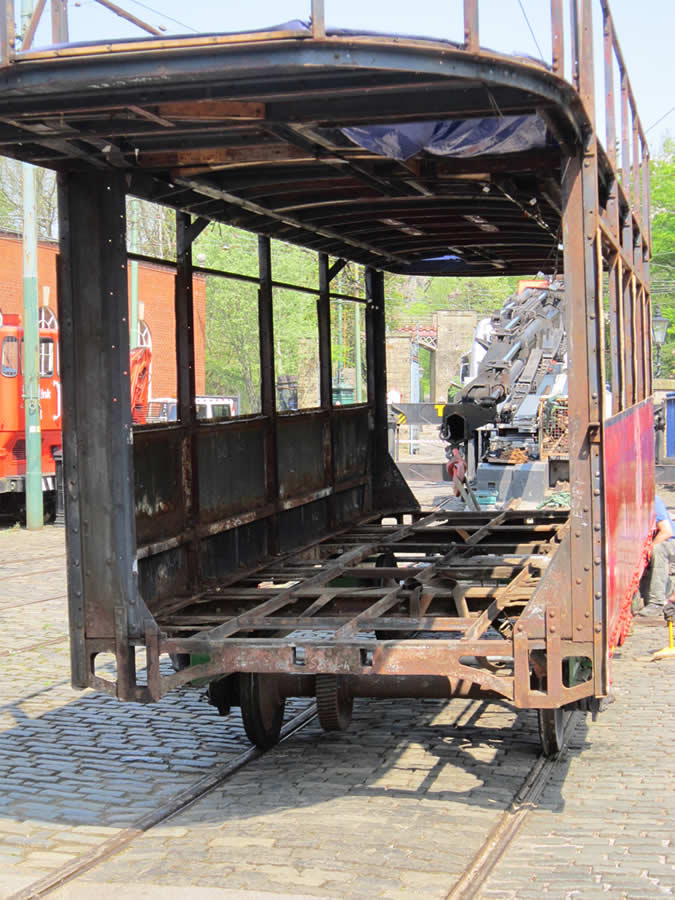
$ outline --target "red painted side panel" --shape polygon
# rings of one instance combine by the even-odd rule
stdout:
[[[653,401],[648,399],[606,421],[604,432],[604,460],[605,504],[607,528],[607,618],[610,649],[621,641],[624,623],[630,622],[630,603],[645,563],[645,548],[650,541],[653,516],[655,472],[654,465]]]

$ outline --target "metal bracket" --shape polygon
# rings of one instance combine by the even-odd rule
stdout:
[[[199,236],[209,223],[209,220],[201,217],[195,219],[185,231],[180,239],[180,246],[177,247],[177,254],[180,256],[187,252],[191,247],[193,242]]]

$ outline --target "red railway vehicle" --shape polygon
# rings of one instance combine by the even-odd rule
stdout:
[[[458,42],[326,30],[322,2],[313,0],[311,24],[245,34],[169,37],[16,51],[5,29],[0,115],[8,154],[56,168],[59,183],[64,454],[73,684],[146,703],[195,678],[211,679],[210,697],[223,713],[239,703],[251,740],[264,747],[277,741],[286,696],[315,696],[326,729],[346,727],[355,696],[491,696],[538,713],[545,752],[560,749],[567,710],[596,707],[609,690],[611,649],[625,637],[632,596],[650,541],[654,476],[650,324],[648,152],[607,0],[574,0],[568,21],[561,0],[551,0],[551,56],[543,63],[481,47],[479,0],[464,0],[464,31]],[[520,510],[466,514],[420,510],[387,451],[384,271],[423,276],[564,275],[569,349],[569,418],[571,505],[570,513]],[[192,242],[211,220],[258,233],[258,274],[219,273],[254,285],[259,345],[260,412],[207,422],[196,417]],[[128,361],[125,201],[127,192],[176,208],[177,421],[132,429]],[[270,241],[279,239],[317,251],[316,284],[296,288],[316,300],[317,357],[313,407],[282,411],[276,406],[278,302],[288,282],[276,281]],[[331,301],[337,298],[365,310],[366,399],[337,406],[332,397]],[[364,290],[345,296],[334,281],[348,259],[364,269]],[[605,106],[603,138],[596,133],[596,95]],[[605,371],[605,318],[609,318],[611,371]],[[171,675],[159,663],[167,654],[181,665]],[[115,674],[98,664],[101,655],[114,654]],[[604,41],[604,59],[594,59],[595,33]],[[11,2],[2,0],[3,22],[11,21]]]
[[[25,501],[26,454],[24,385],[22,364],[23,352],[23,327],[20,315],[0,314],[0,511],[15,514],[21,510]],[[61,450],[61,387],[59,373],[58,332],[56,328],[39,327],[39,370],[42,487],[47,512],[54,510],[55,496],[55,454]]]

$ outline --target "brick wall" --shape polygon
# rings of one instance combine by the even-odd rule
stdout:
[[[386,341],[387,391],[396,390],[401,394],[401,402],[410,402],[410,375],[411,353],[411,338],[407,336],[387,336]]]
[[[143,316],[151,332],[152,344],[151,395],[155,397],[176,396],[175,327],[174,304],[174,271],[169,267],[141,262],[138,268],[138,301],[144,305]],[[0,233],[0,312],[22,314],[23,266],[21,237]],[[205,393],[205,350],[206,279],[198,274],[194,279],[196,390],[199,395]],[[38,290],[40,306],[45,302],[58,314],[58,305],[56,289],[56,262],[59,245],[55,242],[40,242],[38,249]]]

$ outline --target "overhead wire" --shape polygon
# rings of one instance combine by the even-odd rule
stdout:
[[[645,134],[647,133],[659,124],[666,118],[675,110],[675,106],[673,106],[656,121],[645,130]]]
[[[542,60],[544,60],[544,55],[542,50],[538,42],[534,31],[528,17],[523,5],[522,0],[518,0],[519,5],[526,22],[538,51]]]
[[[185,23],[175,19],[142,2],[139,0],[130,0],[128,1],[160,17],[194,33],[199,33],[199,30]]]

